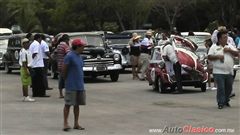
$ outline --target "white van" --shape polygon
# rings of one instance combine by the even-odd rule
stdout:
[[[0,36],[1,36],[5,35],[3,36],[8,35],[12,35],[13,34],[12,30],[11,30],[7,28],[0,28]]]

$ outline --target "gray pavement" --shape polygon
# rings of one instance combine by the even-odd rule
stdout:
[[[234,89],[237,96],[232,99],[231,103],[232,107],[218,110],[216,103],[216,91],[208,91],[204,93],[200,92],[200,89],[196,89],[191,87],[184,87],[185,93],[180,95],[168,94],[160,94],[153,91],[146,81],[131,80],[131,74],[127,73],[121,74],[118,82],[112,83],[109,78],[105,78],[101,77],[95,80],[87,79],[85,84],[87,92],[87,105],[80,108],[80,124],[87,129],[85,131],[71,130],[68,132],[61,131],[63,124],[63,114],[62,112],[64,103],[63,99],[58,99],[57,80],[49,79],[49,85],[55,89],[47,92],[52,97],[48,98],[36,98],[36,103],[30,103],[22,102],[22,97],[20,77],[17,72],[9,75],[0,70],[0,135],[87,135],[159,135],[161,130],[168,128],[184,127],[186,125],[192,126],[193,128],[198,127],[208,128],[213,127],[219,132],[226,132],[221,134],[239,135],[240,119],[239,120],[240,112],[239,108],[240,104],[239,99],[240,74],[238,73],[237,78],[234,83]],[[73,126],[73,114],[71,110],[69,121],[70,125]],[[159,133],[150,133],[154,131],[158,130]],[[177,134],[176,133],[164,133],[167,134]],[[31,96],[31,89],[29,92]]]

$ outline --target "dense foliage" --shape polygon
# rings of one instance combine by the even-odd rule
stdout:
[[[54,34],[64,31],[83,31],[104,30],[108,30],[116,32],[128,29],[137,29],[146,28],[171,30],[175,27],[180,31],[187,31],[191,30],[196,31],[202,31],[207,30],[211,32],[217,25],[225,25],[231,28],[236,27],[240,27],[240,8],[238,8],[240,4],[240,0],[0,0],[0,27],[10,27],[15,24],[20,25],[24,32],[42,32]]]

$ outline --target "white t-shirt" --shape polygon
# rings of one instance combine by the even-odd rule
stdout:
[[[43,40],[42,39],[41,43],[40,47],[41,45],[41,50],[43,58],[45,59],[49,59],[47,55],[46,56],[46,52],[49,52],[49,47],[47,43]]]
[[[215,60],[211,61],[213,65],[213,74],[233,74],[233,70],[234,62],[233,56],[229,53],[224,53],[224,48],[230,48],[234,50],[238,50],[233,46],[231,45],[227,45],[224,47],[220,45],[213,44],[210,48],[208,54],[209,55],[215,56],[218,55],[224,55],[224,62],[222,62],[219,60]]]
[[[163,47],[162,54],[162,56],[167,56],[172,63],[175,64],[177,61],[178,63],[178,58],[177,57],[174,49],[172,45],[168,44],[167,45]]]
[[[167,43],[168,41],[169,43],[169,39],[164,40],[162,39],[158,41],[158,46],[161,46]]]
[[[23,47],[20,51],[19,56],[19,62],[20,66],[23,66],[23,62],[27,62],[27,66],[30,67],[31,65],[32,60],[32,56],[29,50],[27,50],[24,48]]]
[[[34,68],[40,67],[44,67],[43,59],[41,51],[41,49],[40,45],[38,41],[34,40],[31,44],[29,48],[29,50],[32,55],[36,53],[36,55],[32,60],[32,62],[31,67]]]

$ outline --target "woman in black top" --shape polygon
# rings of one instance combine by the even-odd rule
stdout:
[[[130,47],[130,58],[132,66],[132,71],[133,79],[139,79],[138,74],[136,68],[137,66],[138,68],[138,62],[140,54],[140,44],[141,46],[139,39],[142,36],[140,36],[135,33],[134,33],[132,38],[129,43]]]

